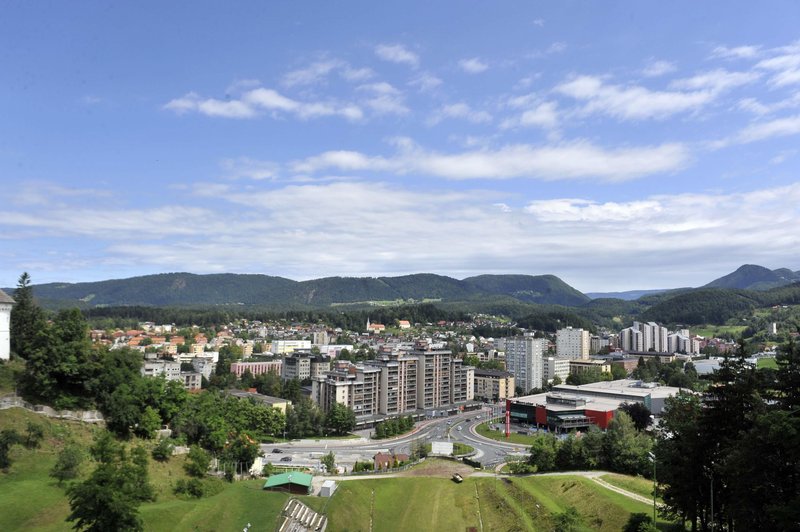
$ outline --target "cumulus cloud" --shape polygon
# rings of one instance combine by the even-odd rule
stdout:
[[[222,100],[211,98],[204,98],[193,92],[172,100],[162,107],[178,114],[194,112],[213,117],[244,119],[257,117],[264,112],[291,114],[303,119],[317,118],[327,116],[339,116],[352,121],[363,118],[363,112],[357,105],[332,101],[303,102],[287,97],[272,89],[260,87],[243,92],[238,99]]]
[[[715,47],[711,54],[713,58],[736,59],[751,59],[755,58],[760,54],[761,48],[760,46],[746,45],[731,47],[719,46]]]
[[[490,122],[492,118],[491,114],[482,110],[475,110],[467,104],[463,102],[453,104],[445,105],[436,110],[432,116],[428,120],[428,125],[435,125],[446,119],[460,119],[477,124]]]
[[[488,63],[485,62],[476,57],[473,58],[463,59],[458,62],[460,68],[465,72],[471,74],[476,74],[481,73],[487,70],[489,66]]]
[[[575,77],[555,87],[555,92],[585,103],[581,111],[586,114],[600,113],[626,120],[661,119],[680,113],[699,110],[714,100],[718,94],[718,90],[712,85],[713,79],[704,78],[695,80],[684,80],[680,86],[687,87],[694,84],[699,90],[681,91],[655,91],[636,85],[628,86],[609,84],[599,77],[583,75]],[[718,86],[722,86],[733,81],[721,80]],[[707,85],[701,87],[704,81]]]
[[[441,79],[429,73],[423,73],[409,81],[409,85],[416,88],[421,92],[427,92],[437,88],[443,83]]]
[[[559,124],[558,104],[554,101],[543,101],[534,95],[525,95],[527,96],[516,97],[509,100],[508,105],[513,108],[520,108],[524,109],[520,114],[511,118],[507,119],[501,124],[501,128],[526,127],[538,127],[551,130],[556,128]]]
[[[358,90],[368,95],[363,104],[372,109],[377,114],[389,114],[402,115],[410,112],[405,104],[403,93],[392,85],[386,82],[379,82],[359,86]]]
[[[658,77],[673,72],[677,69],[674,63],[662,60],[653,60],[643,69],[642,74],[647,77]]]
[[[333,275],[385,275],[432,272],[460,277],[489,272],[555,273],[581,289],[630,289],[651,286],[678,286],[708,282],[710,271],[729,271],[744,262],[790,264],[800,240],[795,228],[800,222],[800,184],[726,194],[694,193],[646,197],[629,201],[598,201],[578,197],[541,200],[522,191],[510,196],[478,190],[416,190],[371,179],[323,184],[282,186],[247,186],[234,182],[219,186],[209,183],[196,187],[197,196],[186,195],[165,206],[114,209],[100,202],[78,208],[63,206],[31,214],[20,208],[7,209],[0,226],[5,237],[24,232],[27,238],[54,238],[82,241],[69,264],[84,264],[93,258],[84,250],[102,247],[106,263],[120,265],[150,265],[155,271],[224,271],[266,273],[300,279]],[[640,236],[635,247],[619,235],[629,234],[632,226]],[[687,280],[688,271],[704,272],[700,279]],[[47,256],[35,259],[46,269]],[[730,234],[736,233],[736,246],[731,246]],[[55,256],[52,260],[64,266],[63,257]],[[413,233],[414,238],[390,238]],[[640,285],[646,277],[651,285]]]
[[[401,44],[380,44],[375,47],[374,52],[380,59],[394,63],[405,64],[416,68],[419,64],[419,56]]]
[[[407,148],[393,157],[370,156],[354,151],[330,151],[293,163],[292,170],[302,173],[314,173],[331,169],[343,171],[376,171],[400,174],[415,174],[439,177],[452,180],[525,178],[544,180],[561,180],[594,178],[610,182],[626,181],[649,175],[676,171],[689,163],[690,153],[684,145],[672,143],[654,146],[613,149],[604,149],[585,141],[579,141],[546,146],[510,145],[496,149],[483,149],[451,154],[426,151],[416,147]]]
[[[282,85],[289,87],[311,85],[321,82],[334,72],[338,72],[341,77],[348,81],[356,82],[368,80],[375,75],[370,68],[354,68],[344,61],[339,59],[325,59],[323,60],[314,62],[303,68],[294,70],[285,74],[282,79]]]

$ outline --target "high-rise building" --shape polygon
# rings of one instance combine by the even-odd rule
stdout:
[[[417,410],[417,369],[418,359],[398,352],[380,354],[375,360],[366,361],[366,364],[380,369],[379,413],[388,415]]]
[[[474,397],[488,401],[494,402],[515,397],[515,381],[514,376],[510,372],[498,370],[474,369]]]
[[[0,360],[10,360],[10,318],[12,307],[15,302],[11,297],[1,290],[0,291]]]
[[[540,389],[543,384],[543,358],[546,354],[548,342],[542,338],[535,338],[531,334],[506,338],[505,344],[506,354],[506,369],[513,374],[515,378],[516,385],[522,388],[526,393],[532,389]]]
[[[352,409],[357,416],[366,416],[378,414],[379,404],[380,368],[353,364],[341,364],[331,371],[312,379],[312,398],[325,413],[336,403],[342,404]]]
[[[543,360],[543,374],[548,383],[549,384],[553,382],[555,377],[558,376],[561,382],[565,382],[570,372],[570,367],[569,363],[571,359],[564,357],[545,357]]]
[[[668,330],[654,322],[642,323],[634,321],[632,327],[624,329],[620,332],[620,347],[626,351],[652,351],[661,353],[665,353],[669,351],[668,337]]]
[[[566,327],[557,331],[556,336],[556,356],[565,358],[586,360],[589,357],[590,343],[590,336],[589,331],[579,328]]]

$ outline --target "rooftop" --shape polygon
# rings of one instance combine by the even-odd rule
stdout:
[[[4,292],[5,291],[0,290],[0,303],[9,304],[14,304],[15,300],[10,296]]]
[[[281,486],[287,484],[295,484],[310,487],[312,483],[313,476],[310,474],[294,471],[280,474],[271,475],[267,480],[263,487],[265,489],[267,488]]]

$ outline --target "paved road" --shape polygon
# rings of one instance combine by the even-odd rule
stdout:
[[[278,464],[289,464],[307,467],[318,467],[321,457],[331,451],[336,455],[336,463],[349,468],[357,461],[371,460],[377,452],[389,452],[411,454],[413,445],[435,441],[449,441],[465,443],[475,448],[476,452],[473,458],[485,464],[493,464],[503,462],[507,454],[524,453],[524,446],[509,444],[483,438],[474,431],[475,427],[486,420],[491,409],[470,412],[444,418],[434,418],[417,423],[413,432],[399,437],[381,440],[370,440],[368,434],[356,439],[326,440],[318,440],[308,439],[279,444],[262,444],[261,449],[266,461]]]

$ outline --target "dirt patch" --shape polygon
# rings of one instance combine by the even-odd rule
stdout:
[[[437,459],[428,459],[419,465],[401,474],[400,476],[419,477],[431,477],[450,478],[454,473],[458,473],[465,477],[470,475],[475,469],[462,463],[453,461]]]

